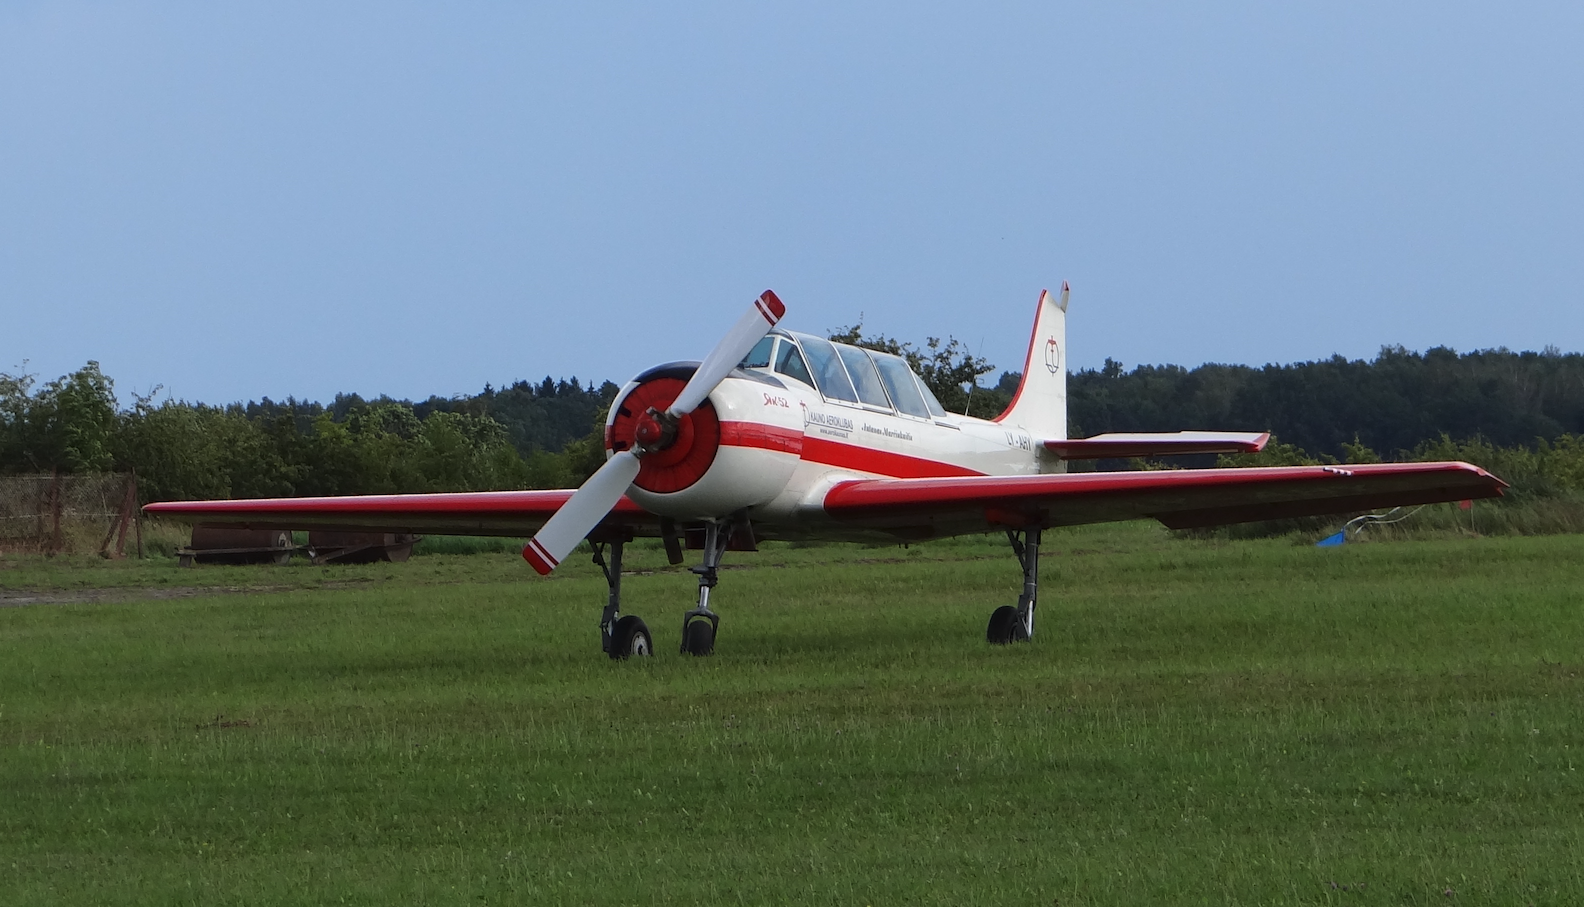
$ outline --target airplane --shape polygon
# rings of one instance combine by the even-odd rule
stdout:
[[[1089,472],[1068,472],[1071,460],[1259,451],[1270,434],[1241,432],[1108,433],[1080,439],[1067,438],[1065,331],[1071,288],[1064,281],[1060,294],[1040,292],[1021,382],[1006,410],[992,420],[948,413],[902,357],[782,329],[785,307],[772,290],[759,295],[704,360],[657,364],[625,383],[611,405],[604,432],[607,460],[579,489],[569,489],[153,503],[143,508],[149,515],[221,527],[530,537],[522,554],[539,574],[549,574],[586,539],[608,585],[599,625],[602,649],[612,660],[653,654],[653,636],[641,617],[621,612],[622,545],[636,538],[661,538],[671,564],[683,562],[683,543],[702,549],[696,606],[684,615],[680,652],[699,656],[713,653],[720,620],[710,601],[726,551],[756,548],[758,540],[922,541],[966,534],[1004,531],[1021,569],[1024,587],[1016,603],[996,607],[986,627],[987,642],[1004,645],[1034,638],[1041,533],[1056,527],[1148,517],[1175,529],[1501,496],[1505,483],[1477,466],[1460,462]]]

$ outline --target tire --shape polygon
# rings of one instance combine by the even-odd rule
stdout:
[[[683,653],[695,656],[706,656],[712,654],[715,637],[715,627],[711,621],[701,617],[688,622],[684,628],[682,648]]]
[[[609,655],[612,660],[623,660],[633,656],[647,657],[653,654],[652,637],[644,621],[636,616],[629,615],[620,618],[612,629]]]
[[[289,564],[294,548],[292,532],[282,531],[275,535],[273,547],[280,550],[272,558],[274,564],[283,566]]]
[[[1004,605],[995,610],[991,616],[987,627],[986,638],[987,642],[994,645],[1007,645],[1012,643],[1021,635],[1016,607]]]

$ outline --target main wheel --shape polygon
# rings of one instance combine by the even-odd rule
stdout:
[[[995,610],[991,616],[987,627],[986,638],[988,643],[996,645],[1007,645],[1017,640],[1021,635],[1017,610],[1014,606],[1004,605]]]
[[[644,621],[636,616],[629,615],[620,618],[612,629],[609,656],[615,660],[621,660],[633,656],[641,656],[646,657],[652,655],[652,638]]]
[[[684,628],[682,643],[682,653],[698,656],[710,655],[713,651],[715,635],[715,628],[713,622],[704,617],[698,617],[688,622]]]

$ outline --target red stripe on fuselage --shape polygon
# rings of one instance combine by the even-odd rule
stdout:
[[[762,449],[796,455],[809,462],[897,478],[915,478],[983,475],[983,473],[957,465],[808,435],[796,430],[756,422],[721,422],[721,445]]]
[[[805,436],[802,455],[803,460],[841,468],[852,469],[895,478],[915,478],[961,476],[978,476],[984,473],[953,464],[821,438]]]
[[[720,439],[722,446],[750,447],[787,453],[801,456],[805,437],[801,431],[762,423],[739,421],[720,423]]]

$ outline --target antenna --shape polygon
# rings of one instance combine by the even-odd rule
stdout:
[[[971,406],[972,395],[977,386],[977,374],[971,378],[963,415],[968,416]],[[984,341],[983,335],[981,338],[980,343],[974,357],[975,362],[979,360]]]

